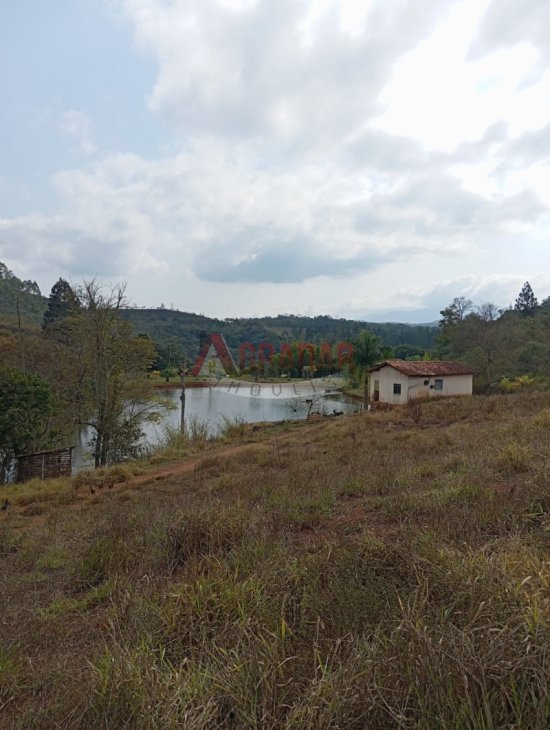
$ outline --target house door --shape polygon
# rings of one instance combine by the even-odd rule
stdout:
[[[380,398],[380,387],[379,380],[374,379],[373,397],[373,401],[377,402]]]

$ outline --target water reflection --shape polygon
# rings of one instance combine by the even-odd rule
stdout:
[[[271,384],[259,389],[256,396],[250,396],[250,390],[247,386],[254,385],[257,389],[258,384],[243,384],[237,389],[228,387],[230,383],[222,383],[219,387],[205,388],[187,388],[186,393],[186,423],[196,420],[206,424],[210,436],[218,435],[224,426],[225,420],[232,421],[239,420],[249,423],[263,421],[301,420],[307,417],[309,405],[308,400],[314,399],[311,410],[331,414],[334,410],[345,413],[357,411],[360,407],[357,402],[342,394],[326,395],[314,394],[309,384],[297,383],[298,393],[295,386],[291,383],[280,385],[280,395],[273,395]],[[180,389],[162,391],[162,397],[170,407],[160,424],[144,423],[145,442],[152,445],[159,442],[166,427],[178,429],[180,424]],[[75,436],[76,447],[73,453],[73,471],[93,467],[88,445],[93,435],[92,429],[84,427]]]
[[[297,396],[293,386],[285,384],[280,397],[269,396],[271,385],[266,386],[256,397],[243,397],[246,392],[243,387],[237,395],[234,390],[219,387],[186,389],[186,420],[197,418],[207,424],[209,433],[214,436],[223,428],[224,418],[230,421],[237,419],[247,422],[294,420],[306,418],[311,394],[306,391]],[[337,410],[345,413],[358,411],[358,403],[342,394],[336,394],[322,397],[316,396],[311,410],[323,410],[327,413]],[[180,410],[180,390],[167,391],[167,398],[174,408],[166,415],[165,423],[175,427],[179,426]]]

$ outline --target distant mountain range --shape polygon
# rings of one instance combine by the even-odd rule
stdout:
[[[325,341],[334,344],[338,342],[352,339],[362,330],[367,329],[379,336],[385,345],[392,347],[407,345],[428,350],[432,348],[437,334],[437,323],[422,325],[394,323],[374,323],[356,320],[338,319],[325,315],[309,317],[286,314],[274,317],[217,319],[197,314],[162,308],[152,309],[131,308],[122,311],[122,316],[133,324],[137,333],[151,338],[157,346],[160,367],[180,363],[183,357],[194,360],[198,353],[201,341],[205,335],[215,332],[221,332],[235,355],[243,342],[251,342],[256,346],[262,342],[269,342],[278,350],[283,342],[303,341],[318,344]],[[47,298],[43,296],[35,282],[20,280],[0,262],[0,315],[12,324],[20,318],[25,325],[40,326],[47,303]]]

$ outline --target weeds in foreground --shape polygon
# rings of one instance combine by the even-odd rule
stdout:
[[[210,454],[206,441],[199,469],[134,491],[124,504],[110,490],[95,504],[78,510],[56,503],[44,525],[15,534],[8,517],[0,525],[0,726],[19,728],[259,728],[382,728],[547,728],[550,717],[550,437],[547,429],[550,395],[526,393],[527,403],[519,395],[419,404],[418,413],[396,412],[360,415],[293,432],[273,446],[269,441],[228,458]],[[165,446],[173,450],[190,448],[175,438]]]
[[[183,432],[178,428],[165,424],[156,443],[148,447],[147,454],[147,461],[152,464],[160,463],[183,457],[193,450],[204,450],[209,442],[213,442],[218,438],[211,433],[208,422],[203,420],[194,413],[187,421]]]
[[[222,414],[222,421],[220,425],[220,432],[222,437],[230,440],[233,439],[242,438],[246,431],[247,420],[243,417],[245,416],[237,415],[230,418]]]

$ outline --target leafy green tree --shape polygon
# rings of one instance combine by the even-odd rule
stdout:
[[[42,328],[46,330],[50,329],[55,325],[59,324],[68,317],[73,317],[77,315],[81,308],[80,302],[76,293],[69,283],[61,277],[52,287],[47,306],[43,319]]]
[[[167,368],[176,368],[184,362],[186,353],[180,337],[168,336],[165,341],[156,345],[156,349],[158,353],[154,368],[161,371]]]
[[[370,367],[385,358],[385,348],[380,338],[368,330],[363,330],[352,340],[353,348],[353,360],[355,365],[361,369]]]
[[[36,375],[19,371],[13,368],[2,368],[0,372],[0,475],[2,483],[5,481],[9,467],[16,455],[28,451],[35,451],[48,445],[51,437],[51,426],[56,407],[52,390],[43,379]]]
[[[548,338],[540,338],[525,342],[524,346],[520,349],[517,355],[517,364],[523,373],[542,374],[550,372],[550,343]]]
[[[368,381],[368,369],[388,356],[394,353],[390,350],[385,348],[380,338],[368,330],[363,330],[352,340],[353,350],[353,357],[352,382],[354,387],[358,385],[363,381],[363,385],[365,390],[365,398],[367,397]]]
[[[453,299],[450,305],[440,312],[442,318],[439,323],[440,327],[444,327],[452,325],[465,319],[465,317],[473,310],[473,302],[465,297],[458,297]]]
[[[445,358],[452,356],[453,350],[452,342],[453,338],[453,328],[465,320],[468,315],[473,311],[473,302],[465,297],[455,297],[449,306],[440,311],[441,318],[439,322],[439,333],[436,342],[436,354],[438,357]]]
[[[160,376],[164,378],[166,382],[170,382],[170,379],[174,378],[178,375],[178,371],[173,367],[168,367],[160,371]]]
[[[533,316],[538,306],[538,302],[529,283],[530,282],[525,282],[515,302],[514,309],[520,312],[524,317]]]
[[[41,296],[39,286],[33,281],[20,279],[0,261],[0,314],[5,315],[19,322],[39,324],[42,318],[45,304],[45,299]]]
[[[426,355],[426,351],[422,348],[417,347],[412,345],[404,344],[394,348],[394,354],[393,352],[395,358],[404,360],[411,359],[417,360],[424,359]]]
[[[477,369],[483,371],[486,385],[491,384],[495,377],[499,374],[500,366],[503,361],[503,357],[509,350],[511,343],[511,332],[504,319],[502,319],[500,310],[493,303],[486,303],[476,307],[476,312],[468,316],[466,320],[466,329],[465,333],[470,343],[470,347],[478,353]]]
[[[479,389],[486,389],[500,377],[507,374],[514,360],[517,361],[517,351],[523,335],[517,326],[518,317],[510,316],[510,312],[503,312],[493,303],[488,302],[474,307],[462,318],[445,318],[440,321],[441,336],[438,341],[438,355],[447,358],[456,359],[473,367],[476,372],[476,384]]]

